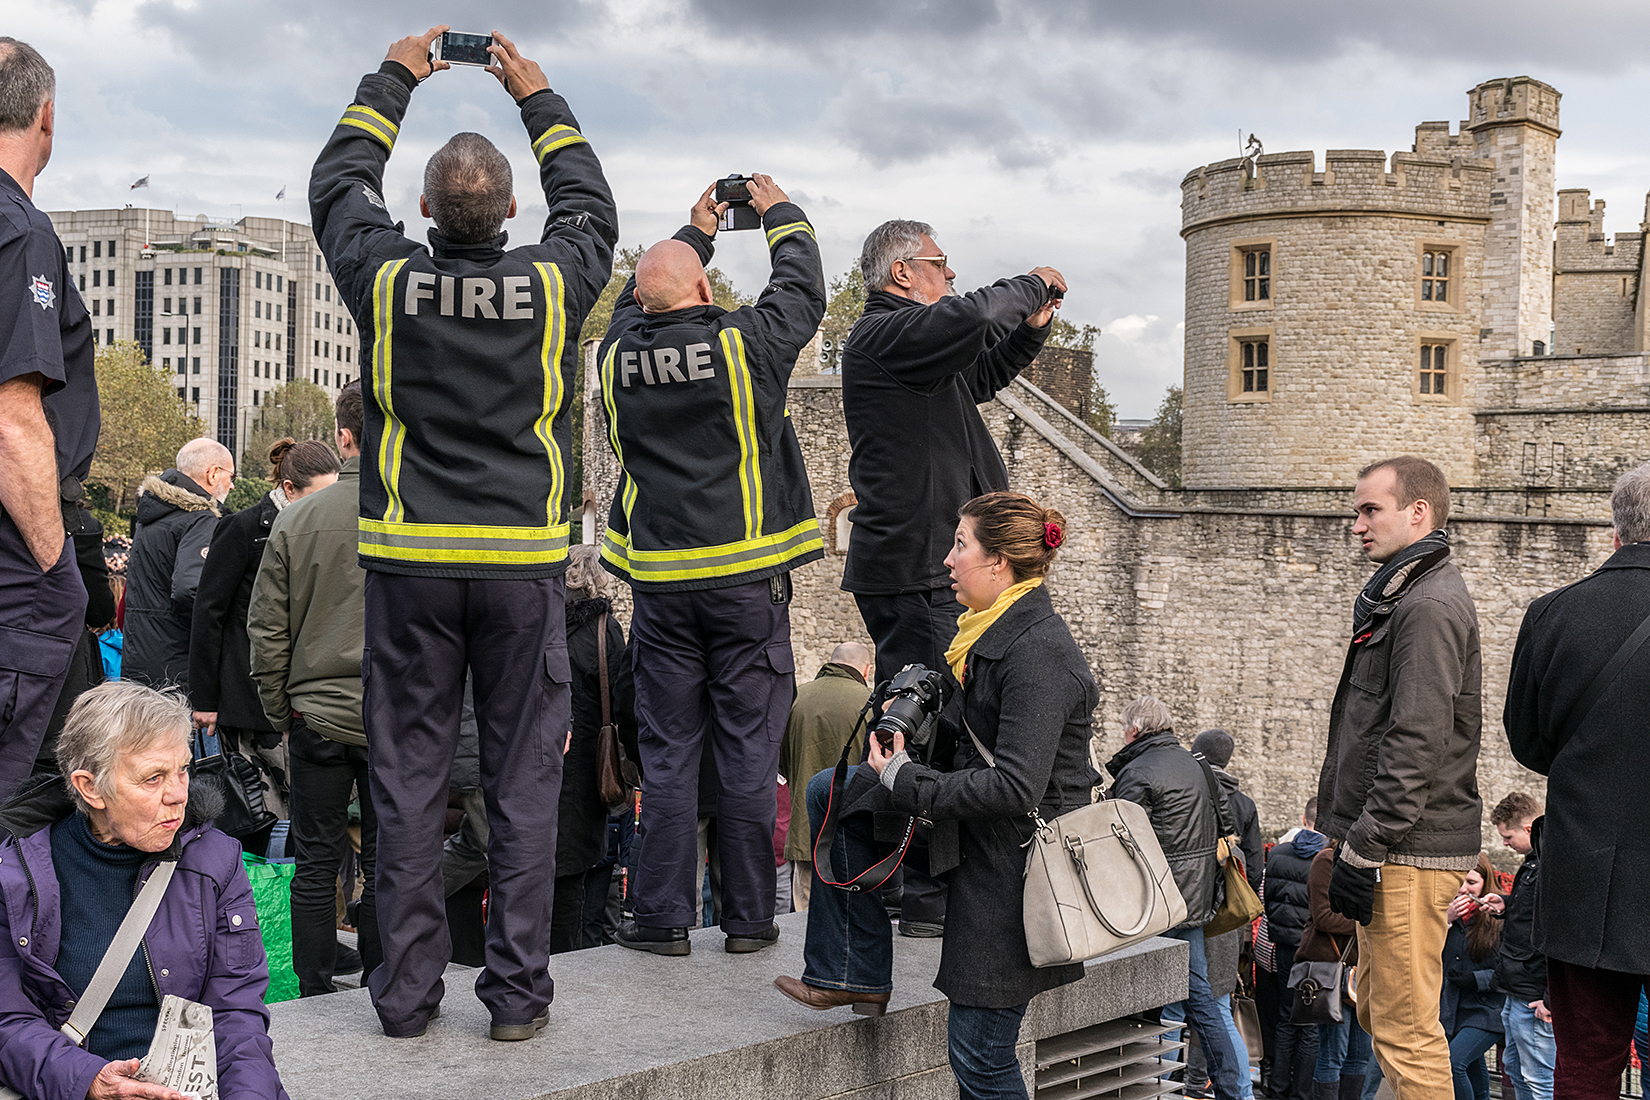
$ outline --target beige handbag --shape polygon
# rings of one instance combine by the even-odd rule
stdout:
[[[1033,811],[1037,829],[1029,841],[1023,892],[1023,920],[1030,960],[1037,968],[1065,965],[1102,956],[1172,928],[1185,920],[1188,912],[1145,809],[1134,802],[1112,799],[1086,805],[1046,822]],[[995,768],[994,758],[964,721],[965,729],[987,765]]]

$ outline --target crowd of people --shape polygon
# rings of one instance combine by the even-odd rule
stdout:
[[[1490,1048],[1522,1099],[1615,1095],[1650,965],[1650,895],[1637,866],[1646,803],[1601,798],[1600,776],[1643,790],[1642,721],[1650,670],[1638,647],[1650,628],[1650,465],[1624,475],[1612,496],[1617,551],[1596,574],[1531,605],[1515,652],[1504,725],[1518,760],[1549,778],[1546,807],[1515,793],[1490,813],[1508,848],[1528,857],[1507,890],[1480,848],[1481,654],[1475,606],[1451,551],[1445,476],[1415,455],[1374,462],[1357,479],[1352,529],[1377,569],[1355,601],[1316,799],[1267,854],[1258,811],[1230,768],[1240,740],[1216,728],[1184,744],[1167,702],[1142,694],[1096,731],[1101,691],[1045,583],[1073,532],[1060,510],[1017,491],[978,410],[1036,357],[1067,286],[1048,266],[963,294],[929,224],[896,219],[870,232],[859,260],[868,300],[842,355],[855,507],[845,577],[874,648],[849,640],[799,689],[790,634],[791,572],[824,556],[808,475],[785,401],[791,371],[826,310],[814,225],[768,175],[747,180],[773,269],[755,303],[722,310],[705,271],[729,205],[706,187],[679,233],[642,254],[597,352],[607,438],[622,471],[600,546],[570,546],[571,407],[582,391],[576,335],[610,278],[618,214],[597,155],[539,66],[495,33],[490,72],[518,105],[549,212],[537,241],[510,249],[502,226],[516,211],[509,160],[481,134],[457,134],[425,164],[421,209],[433,222],[428,248],[407,238],[382,197],[384,170],[415,92],[440,70],[435,29],[399,40],[360,85],[316,162],[309,193],[315,235],[372,366],[336,400],[334,438],[275,443],[266,497],[226,516],[236,459],[216,440],[194,439],[141,487],[125,585],[123,678],[99,685],[92,631],[116,616],[83,488],[99,429],[89,325],[51,225],[29,198],[55,138],[53,70],[27,44],[0,38],[0,271],[11,270],[0,318],[0,777],[0,894],[0,1079],[40,1099],[182,1095],[134,1078],[165,995],[212,1008],[220,1087],[233,1096],[282,1096],[262,1004],[268,969],[240,849],[292,853],[292,951],[301,994],[321,996],[358,965],[385,1036],[412,1040],[438,1025],[447,963],[473,953],[493,1041],[529,1041],[551,1021],[550,954],[608,942],[666,958],[692,954],[708,891],[726,953],[755,954],[779,942],[778,911],[807,910],[802,974],[773,982],[783,996],[815,1010],[887,1011],[895,935],[940,937],[950,1061],[963,1098],[1026,1096],[1016,1045],[1032,997],[1085,977],[1083,964],[1032,965],[1020,904],[1026,847],[1041,821],[1107,796],[1145,807],[1184,906],[1188,995],[1162,1013],[1198,1038],[1184,1087],[1221,1098],[1361,1099],[1383,1074],[1398,1099],[1483,1096]],[[919,737],[863,735],[873,687],[914,664],[934,672],[936,722]],[[1355,965],[1355,1007],[1324,1023],[1297,1011],[1300,965]],[[1257,933],[1204,934],[1226,900],[1230,859],[1266,902]],[[1233,1000],[1248,938],[1267,1067],[1257,1088]],[[140,952],[122,926],[155,882],[166,929],[206,928],[204,941],[154,934]],[[359,959],[338,944],[339,880],[359,874]],[[486,923],[465,933],[458,897],[485,885]],[[214,786],[190,767],[206,755],[237,762]],[[631,589],[629,637],[612,609],[612,577]],[[92,979],[106,958],[126,968],[111,990]]]

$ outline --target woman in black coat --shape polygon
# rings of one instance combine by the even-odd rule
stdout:
[[[266,719],[250,674],[250,643],[246,625],[250,596],[270,531],[278,512],[290,503],[337,481],[340,462],[329,445],[312,439],[299,443],[285,437],[270,448],[271,478],[277,485],[257,503],[219,521],[204,561],[194,606],[190,643],[189,691],[195,724],[216,731],[229,747],[256,758],[255,749],[279,746],[280,736]]]
[[[1046,820],[1088,803],[1099,776],[1090,763],[1091,717],[1099,695],[1087,664],[1041,584],[1065,535],[1065,518],[1020,493],[996,491],[964,505],[947,565],[965,612],[946,657],[963,689],[947,708],[938,737],[956,747],[937,769],[910,758],[897,731],[885,747],[876,737],[843,797],[846,808],[831,853],[840,872],[849,875],[879,859],[868,811],[893,810],[932,821],[928,869],[950,885],[946,933],[936,987],[950,999],[949,1050],[962,1097],[1025,1095],[1015,1049],[1022,1017],[1033,994],[1083,978],[1081,963],[1039,969],[1031,964],[1021,914],[1026,844],[1034,830],[1033,811]],[[816,884],[810,906],[803,979],[778,978],[780,991],[814,1009],[850,1005],[861,1014],[881,1014],[891,989],[891,927],[874,890],[851,893]],[[830,793],[831,772],[822,772],[809,783],[810,818],[821,823]]]
[[[563,760],[563,778],[559,802],[555,884],[550,941],[551,954],[600,945],[584,941],[586,895],[604,904],[612,866],[599,867],[606,853],[608,807],[598,795],[598,737],[602,722],[599,631],[605,630],[610,712],[627,759],[639,760],[631,666],[623,630],[613,613],[610,598],[611,577],[601,565],[596,546],[581,545],[571,548],[566,576],[566,633],[571,674],[571,739]]]

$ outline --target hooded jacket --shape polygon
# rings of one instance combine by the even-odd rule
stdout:
[[[249,601],[272,526],[280,510],[272,494],[268,493],[256,504],[226,518],[216,526],[201,574],[192,620],[189,685],[191,704],[196,711],[217,712],[219,726],[268,733],[272,728],[261,707],[249,672],[250,646],[247,631]]]
[[[1480,852],[1482,806],[1476,778],[1481,728],[1481,641],[1475,607],[1456,565],[1446,558],[1419,577],[1389,611],[1377,616],[1367,637],[1351,644],[1330,710],[1328,744],[1319,784],[1318,826],[1328,837],[1346,841],[1339,856],[1363,868],[1390,862],[1426,869],[1470,871]]]
[[[216,829],[207,819],[221,808],[221,795],[199,779],[193,786],[183,825],[169,850],[156,854],[140,873],[140,886],[163,858],[179,864],[142,943],[158,1000],[171,993],[211,1007],[220,1097],[285,1100],[268,1035],[269,1014],[263,999],[268,987],[268,970],[254,900],[237,841]],[[105,1060],[73,1044],[57,1029],[67,1020],[77,995],[54,969],[65,918],[51,853],[50,826],[76,811],[61,776],[32,780],[0,810],[0,824],[11,834],[0,846],[0,1047],[0,1078],[35,1100],[82,1100]]]
[[[275,520],[251,595],[246,619],[251,651],[250,669],[264,714],[275,730],[290,730],[294,710],[303,714],[308,728],[330,740],[359,747],[367,744],[362,716],[363,684],[361,678],[365,614],[365,575],[357,555],[359,457],[345,460],[338,481],[287,506]]]
[[[946,587],[950,581],[944,565],[961,505],[980,494],[1009,488],[1007,468],[977,408],[1005,387],[1038,355],[1051,327],[1033,328],[1023,322],[1046,302],[1047,290],[1041,278],[1027,273],[928,306],[879,289],[868,293],[863,313],[848,336],[842,358],[843,408],[851,446],[849,479],[858,502],[849,516],[854,526],[841,588],[863,595],[898,594]]]
[[[1312,860],[1327,842],[1327,837],[1313,830],[1301,829],[1291,841],[1275,844],[1266,862],[1264,881],[1264,900],[1267,924],[1273,942],[1281,946],[1299,947],[1302,934],[1310,918],[1308,879]]]
[[[1224,884],[1217,854],[1217,839],[1236,830],[1225,794],[1213,805],[1209,783],[1200,761],[1179,743],[1171,729],[1139,735],[1110,759],[1105,767],[1115,779],[1107,797],[1136,802],[1145,808],[1187,907],[1187,918],[1177,928],[1198,928],[1209,922],[1224,899]]]
[[[1261,888],[1265,865],[1265,851],[1259,825],[1257,806],[1249,796],[1241,791],[1237,778],[1222,768],[1211,764],[1211,769],[1219,781],[1234,821],[1240,854],[1244,864],[1245,876],[1250,885],[1258,894]]]
[[[536,161],[548,214],[540,240],[506,251],[507,235],[464,244],[432,230],[429,249],[407,238],[383,199],[383,174],[417,81],[406,68],[392,61],[363,78],[314,167],[308,191],[314,231],[338,290],[360,327],[364,408],[359,510],[362,567],[379,572],[454,578],[543,578],[564,573],[568,546],[567,469],[571,448],[571,410],[580,395],[578,333],[609,277],[617,228],[615,204],[595,154],[563,98],[545,88],[520,101],[520,115]]]
[[[174,468],[147,478],[140,484],[128,569],[125,602],[125,635],[122,666],[123,677],[153,686],[169,683],[187,687],[194,604],[203,567],[222,510],[203,488]]]

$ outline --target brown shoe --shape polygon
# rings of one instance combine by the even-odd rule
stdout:
[[[790,998],[811,1009],[821,1010],[850,1005],[854,1013],[869,1016],[881,1016],[885,1014],[889,1000],[889,993],[872,993],[822,988],[808,985],[797,979],[786,976],[780,976],[774,980],[774,986]]]

